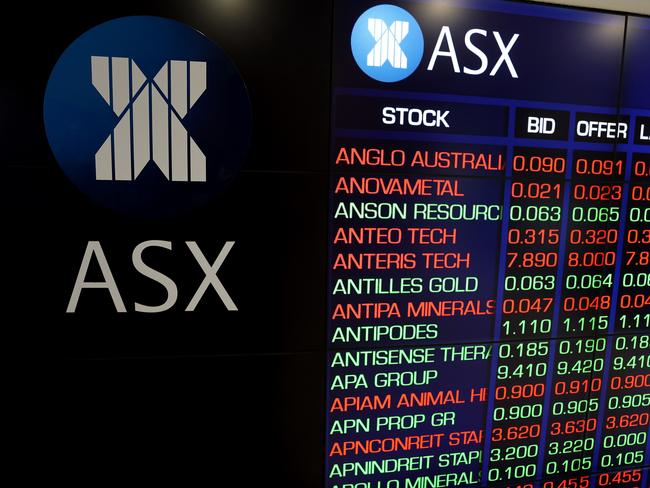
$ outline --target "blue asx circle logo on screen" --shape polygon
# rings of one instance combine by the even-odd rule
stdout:
[[[422,58],[424,49],[424,41],[422,32],[415,18],[407,11],[397,6],[383,4],[371,8],[365,11],[356,22],[353,28],[351,38],[351,45],[353,56],[357,64],[365,74],[376,80],[384,82],[394,82],[402,80],[409,76],[418,66]]]
[[[228,185],[238,173],[247,153],[251,136],[251,109],[245,85],[234,65],[221,49],[196,30],[173,20],[147,16],[135,16],[116,19],[97,26],[82,35],[67,48],[55,65],[47,85],[44,101],[44,120],[47,137],[55,158],[69,179],[83,192],[98,204],[127,214],[149,217],[164,217],[183,213],[205,204]]]

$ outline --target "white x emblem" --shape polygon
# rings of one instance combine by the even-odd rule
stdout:
[[[408,61],[407,57],[399,45],[409,33],[409,22],[396,20],[388,27],[382,19],[372,18],[368,18],[368,29],[376,42],[372,50],[368,53],[367,60],[367,65],[374,67],[382,67],[387,60],[393,68],[407,69]]]
[[[131,181],[136,179],[150,161],[154,162],[168,180],[206,182],[206,157],[182,124],[182,120],[206,89],[207,65],[203,62],[173,60],[165,62],[152,81],[148,81],[133,59],[122,57],[91,56],[92,84],[118,117],[117,124],[95,155],[96,180],[112,180]]]

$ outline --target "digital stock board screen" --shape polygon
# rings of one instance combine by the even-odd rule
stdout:
[[[650,184],[650,20],[646,18],[504,1],[426,1],[383,3],[359,1],[335,2],[329,209],[329,310],[325,486],[341,488],[408,488],[470,486],[535,488],[649,487],[650,454]]]
[[[76,487],[109,477],[186,485],[190,476],[219,487],[346,488],[650,488],[650,17],[613,11],[573,8],[522,0],[112,0],[75,16],[55,2],[12,4],[23,13],[4,31],[6,73],[0,80],[5,239],[5,343],[10,354],[7,399],[11,464],[24,476],[37,471]]]

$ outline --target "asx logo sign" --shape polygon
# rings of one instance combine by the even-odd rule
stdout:
[[[374,79],[385,82],[396,82],[408,77],[418,66],[422,58],[424,50],[424,39],[418,23],[413,16],[404,9],[391,5],[379,5],[369,9],[362,14],[354,25],[351,38],[352,53],[357,64],[364,73]]]
[[[408,58],[400,46],[401,43],[408,34],[410,22],[396,20],[388,27],[382,19],[372,17],[368,19],[368,29],[375,40],[375,44],[372,50],[368,53],[367,60],[367,66],[372,67],[382,67],[388,61],[393,68],[404,69],[408,69]]]
[[[148,81],[133,59],[121,57],[92,56],[91,61],[92,84],[118,118],[119,122],[95,154],[96,180],[113,180],[128,181],[135,180],[149,162],[155,163],[167,180],[178,181],[206,181],[206,157],[181,122],[206,89],[206,62],[172,60],[164,63],[152,81]]]
[[[127,313],[127,308],[118,287],[100,241],[89,241],[66,309],[66,313],[76,313],[82,290],[107,290],[117,313]],[[204,274],[203,278],[184,310],[193,313],[209,287],[214,289],[228,311],[238,311],[237,307],[222,283],[217,274],[234,245],[235,241],[226,241],[212,265],[195,241],[186,241],[185,245]],[[134,311],[142,313],[160,313],[170,310],[176,305],[179,294],[178,286],[173,279],[145,263],[143,256],[145,250],[152,248],[160,248],[172,252],[172,241],[150,240],[139,243],[134,249],[132,255],[132,264],[137,272],[162,286],[165,291],[165,299],[160,303],[149,305],[134,302]],[[102,276],[102,281],[92,281],[88,279],[89,269],[94,260],[97,264]]]
[[[359,68],[368,76],[378,81],[387,82],[401,81],[411,75],[420,64],[424,53],[424,38],[420,26],[410,13],[399,7],[385,4],[370,8],[359,17],[352,30],[351,41],[352,54]],[[444,25],[440,30],[426,68],[428,72],[437,69],[451,69],[454,73],[472,76],[487,74],[492,77],[505,68],[510,78],[518,78],[518,74],[511,58],[511,53],[519,37],[517,33],[511,35],[506,43],[500,32],[474,28],[463,33],[463,50],[457,50],[458,39],[455,39],[450,26]],[[480,38],[492,38],[499,52],[499,56],[492,62],[489,57],[478,45]],[[438,58],[446,58],[446,63]]]
[[[48,141],[59,166],[76,187],[98,204],[131,215],[159,218],[180,215],[206,204],[222,191],[237,176],[246,157],[251,137],[251,114],[247,90],[234,64],[221,49],[195,29],[173,20],[146,15],[120,18],[98,25],[76,39],[63,53],[53,68],[46,90],[44,102],[44,121]]]

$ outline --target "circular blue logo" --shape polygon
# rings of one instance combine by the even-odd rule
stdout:
[[[351,46],[354,59],[363,72],[373,79],[384,82],[394,82],[402,80],[409,76],[419,65],[423,55],[424,47],[424,41],[422,32],[415,18],[407,11],[397,6],[382,4],[371,8],[365,11],[356,22],[353,28],[351,38]]]
[[[176,21],[152,16],[135,16],[116,19],[97,26],[82,35],[67,48],[54,67],[47,85],[44,101],[44,119],[46,134],[54,156],[69,179],[83,192],[100,205],[128,214],[149,217],[165,217],[184,213],[205,204],[228,185],[239,172],[248,151],[251,135],[251,109],[246,87],[234,65],[221,49],[196,30]]]

